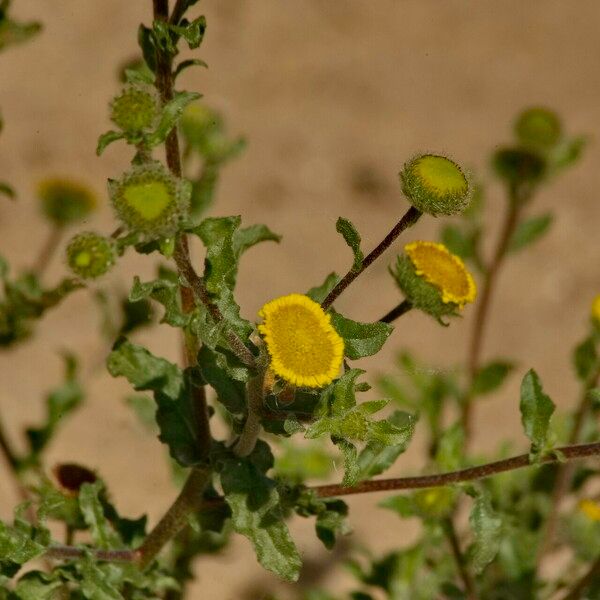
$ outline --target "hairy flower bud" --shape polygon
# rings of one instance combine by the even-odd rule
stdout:
[[[72,238],[67,248],[67,256],[68,264],[72,271],[83,279],[91,279],[96,278],[108,272],[115,262],[115,250],[113,240],[92,232],[85,232],[79,234]]]
[[[137,87],[128,87],[118,96],[114,98],[111,104],[111,120],[126,133],[139,133],[152,127],[157,119],[158,113],[158,105],[155,95]]]
[[[467,178],[459,166],[448,158],[436,155],[424,154],[416,157],[406,163],[400,174],[403,192],[414,207],[422,212],[433,216],[446,215],[453,215],[461,212],[469,205],[471,194],[471,187]]]
[[[459,310],[467,303],[475,301],[476,289],[474,280],[459,257],[450,253],[444,245],[431,242],[418,241],[405,245],[405,255],[399,256],[396,266],[391,272],[409,302],[415,307],[433,316],[440,321],[442,316],[456,316]]]
[[[543,149],[548,149],[555,145],[560,141],[562,134],[562,129],[560,120],[557,114],[550,110],[542,107],[532,107],[522,112],[517,119],[515,123],[515,133],[520,142],[525,145]]]
[[[139,232],[146,240],[175,236],[181,221],[189,212],[191,189],[189,182],[174,177],[158,162],[136,165],[120,179],[109,181],[109,191],[113,205],[119,219],[133,232]]]
[[[42,210],[46,217],[58,226],[63,226],[83,220],[92,212],[96,205],[96,198],[92,191],[82,183],[65,178],[49,178],[39,182],[37,194],[41,202]]]

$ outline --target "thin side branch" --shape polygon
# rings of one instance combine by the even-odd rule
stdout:
[[[401,219],[373,251],[364,258],[360,269],[355,270],[351,269],[344,277],[331,291],[322,303],[322,307],[325,311],[330,307],[346,288],[377,259],[385,250],[389,248],[402,232],[415,224],[422,215],[419,210],[411,206]]]
[[[466,559],[461,549],[459,540],[453,522],[451,518],[447,518],[444,522],[443,527],[446,537],[451,548],[458,572],[465,588],[466,596],[468,600],[478,600],[475,584],[467,565]]]
[[[32,272],[40,279],[46,271],[62,240],[64,233],[64,228],[58,225],[53,225],[38,255],[33,267]]]
[[[579,600],[584,598],[584,594],[587,590],[600,576],[600,557],[598,557],[592,564],[590,568],[576,583],[573,588],[564,595],[560,600]]]
[[[380,322],[391,323],[406,313],[410,311],[413,307],[412,303],[409,300],[405,299],[385,315],[379,319]]]

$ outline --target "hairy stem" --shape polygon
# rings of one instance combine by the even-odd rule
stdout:
[[[234,448],[234,453],[238,456],[245,457],[251,454],[255,447],[261,430],[261,419],[263,408],[263,387],[265,375],[264,369],[261,369],[258,375],[249,380],[247,385],[248,407],[248,415],[241,434]]]
[[[552,545],[555,534],[562,501],[564,496],[568,491],[573,474],[573,464],[558,465],[553,490],[551,508],[546,522],[545,529],[539,548],[537,558],[539,564],[545,554],[551,550]],[[596,369],[586,382],[577,408],[574,417],[573,427],[568,440],[569,444],[576,444],[580,441],[582,431],[590,406],[589,392],[596,384],[600,375],[600,369]]]
[[[391,323],[401,316],[410,311],[414,307],[409,300],[405,299],[385,315],[379,319],[380,322]]]
[[[490,302],[500,270],[507,252],[510,240],[518,222],[520,212],[519,207],[520,203],[515,198],[511,197],[504,221],[494,254],[485,274],[480,298],[476,305],[476,310],[469,350],[467,366],[470,383],[474,380],[480,365],[482,344],[489,313]],[[472,397],[469,391],[463,401],[460,418],[466,441],[470,439],[472,424]],[[512,196],[516,195],[513,191]]]
[[[590,568],[560,600],[579,600],[583,598],[586,591],[600,576],[600,557],[598,557],[592,564]]]
[[[415,477],[394,478],[364,481],[353,487],[345,487],[340,484],[317,486],[312,488],[319,497],[330,497],[373,492],[403,490],[437,487],[481,479],[500,473],[531,466],[529,454],[523,454],[514,457],[478,466],[441,474],[428,475]],[[600,442],[588,444],[566,446],[556,449],[562,452],[566,460],[573,460],[600,455]],[[559,460],[553,455],[543,458],[542,463],[555,463]]]
[[[373,251],[372,251],[364,258],[360,269],[351,269],[338,283],[331,291],[322,303],[322,308],[326,311],[348,286],[376,260],[385,250],[389,248],[402,232],[415,224],[422,215],[419,210],[411,206],[401,219]]]
[[[309,487],[320,497],[332,497],[374,492],[419,489],[437,487],[481,479],[500,473],[531,466],[528,453],[514,457],[474,467],[446,473],[414,477],[382,479],[362,482],[353,487],[347,487],[337,484]],[[138,550],[93,551],[96,556],[106,560],[112,560],[107,553],[115,553],[115,560],[139,561],[143,564],[148,564],[152,548],[154,557],[160,549],[181,527],[191,510],[221,504],[225,499],[202,500],[202,492],[210,472],[198,469],[193,471],[176,502]],[[558,449],[567,461],[600,456],[600,442],[588,444],[565,446]],[[46,553],[48,558],[69,559],[84,556],[89,549],[63,546],[50,546]],[[553,455],[543,458],[542,463],[555,463],[559,460]],[[152,538],[152,542],[147,541]]]
[[[443,528],[444,532],[452,551],[453,556],[457,567],[458,572],[465,588],[466,596],[468,600],[476,600],[478,598],[474,581],[468,569],[467,562],[461,548],[454,524],[451,518],[444,519]]]
[[[32,271],[38,278],[42,277],[46,271],[64,235],[64,228],[58,225],[53,225],[35,261]]]
[[[193,468],[178,497],[148,536],[137,550],[137,561],[142,569],[149,565],[164,546],[168,542],[186,525],[189,514],[194,510],[200,508],[203,492],[207,484],[210,474],[210,469]]]

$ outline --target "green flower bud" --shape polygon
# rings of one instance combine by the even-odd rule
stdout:
[[[420,490],[413,494],[413,499],[414,505],[419,514],[424,518],[435,519],[437,520],[449,515],[453,510],[457,494],[454,489],[447,487],[439,487]]]
[[[96,278],[108,272],[115,262],[115,250],[113,240],[92,232],[84,232],[73,237],[67,248],[67,256],[68,264],[72,271],[83,279],[91,279]]]
[[[202,147],[205,143],[207,138],[211,133],[221,131],[223,126],[222,120],[219,114],[200,103],[196,102],[189,104],[184,110],[180,122],[180,126],[182,134],[190,145],[196,147]]]
[[[560,120],[557,114],[550,110],[540,107],[532,107],[522,112],[517,119],[514,126],[516,135],[520,142],[526,145],[546,149],[550,148],[558,143],[562,136],[562,129]]]
[[[497,175],[511,185],[526,184],[535,183],[543,178],[546,173],[546,162],[542,156],[537,153],[524,148],[501,148],[494,153],[492,160],[492,165]]]
[[[423,212],[433,216],[446,215],[453,215],[461,212],[468,206],[471,195],[471,187],[467,178],[459,166],[449,159],[443,156],[424,154],[416,157],[406,163],[400,174],[403,192],[414,207]]]
[[[92,212],[96,205],[96,197],[90,189],[82,183],[64,178],[49,178],[40,182],[37,189],[37,194],[41,202],[42,211],[49,220],[59,226],[68,225],[83,220]]]
[[[159,162],[136,165],[119,180],[109,180],[109,193],[118,217],[131,231],[140,233],[145,240],[175,236],[182,219],[189,213],[191,186],[187,181],[173,177]]]
[[[152,127],[157,119],[158,113],[158,105],[155,95],[136,87],[128,87],[118,96],[114,98],[111,104],[111,120],[126,133],[139,133]]]

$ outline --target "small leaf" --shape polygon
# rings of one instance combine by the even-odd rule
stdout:
[[[152,147],[156,146],[164,142],[172,130],[177,124],[186,106],[202,96],[195,92],[178,92],[173,99],[163,107],[160,121],[156,129],[148,138],[148,144]]]
[[[193,66],[200,66],[205,68],[209,68],[206,62],[202,60],[198,59],[189,59],[183,61],[178,64],[175,70],[173,76],[175,80],[181,72]]]
[[[504,361],[494,361],[479,369],[476,374],[471,388],[472,394],[476,396],[491,393],[501,386],[505,379],[514,367],[512,363]]]
[[[206,20],[204,16],[200,16],[191,22],[182,22],[182,25],[171,25],[171,30],[180,35],[186,40],[190,49],[195,49],[199,47],[202,41],[206,27]]]
[[[524,377],[521,386],[521,395],[520,406],[522,422],[525,433],[532,443],[534,453],[544,449],[547,441],[550,419],[555,409],[555,406],[551,399],[543,392],[542,385],[538,375],[534,370],[530,370]]]
[[[272,481],[265,477],[250,459],[238,459],[225,461],[221,475],[221,482],[227,503],[231,509],[233,525],[236,531],[249,539],[253,546],[260,564],[268,570],[289,581],[298,580],[301,564],[301,559],[292,538],[284,521],[278,493]]]
[[[354,256],[354,262],[352,268],[353,271],[357,271],[361,269],[364,255],[360,247],[361,239],[360,235],[350,220],[340,217],[339,217],[336,224],[336,230],[341,234],[348,245],[352,249]]]
[[[441,232],[441,241],[452,253],[457,255],[463,259],[467,259],[472,258],[475,254],[474,240],[472,236],[469,236],[458,227],[451,225],[446,225]]]
[[[318,303],[322,303],[325,299],[329,293],[337,284],[340,280],[340,278],[336,273],[332,272],[326,278],[323,284],[319,286],[314,287],[309,290],[306,295],[314,301]]]
[[[509,251],[514,252],[518,251],[524,248],[539,239],[548,231],[553,220],[552,214],[548,213],[541,216],[533,217],[518,224],[509,242]]]
[[[107,146],[114,142],[125,138],[125,134],[122,132],[111,130],[99,136],[96,151],[96,155],[99,156],[103,153]]]
[[[342,453],[344,460],[344,476],[342,480],[342,486],[351,487],[358,483],[360,475],[360,467],[358,461],[358,454],[356,446],[344,439],[338,438],[332,438],[333,443],[339,448]]]
[[[118,547],[120,543],[120,539],[108,521],[104,513],[104,509],[99,497],[103,493],[104,485],[100,480],[92,484],[88,483],[84,483],[81,487],[79,493],[79,503],[82,515],[86,523],[90,530],[93,542],[101,548],[106,549]]]
[[[331,321],[338,334],[344,339],[344,354],[350,359],[356,359],[377,354],[381,349],[393,330],[392,326],[386,323],[379,322],[371,323],[362,323],[350,320],[335,312],[331,314]]]
[[[14,189],[8,184],[5,182],[0,182],[0,194],[9,197],[10,199],[14,199],[16,197],[16,193]]]
[[[476,498],[470,515],[469,520],[475,539],[475,543],[471,546],[469,554],[473,568],[477,574],[481,573],[486,566],[493,560],[498,552],[500,545],[502,530],[502,521],[499,515],[493,510],[488,493],[480,495]]]
[[[573,355],[573,361],[577,375],[580,380],[585,381],[589,378],[598,367],[599,363],[599,359],[594,338],[595,337],[588,337],[575,348]]]
[[[233,237],[233,246],[235,254],[239,257],[247,250],[257,244],[266,241],[273,241],[279,243],[282,236],[272,232],[266,225],[260,224],[255,225],[236,230]]]
[[[246,400],[245,387],[243,383],[235,380],[228,376],[227,372],[218,365],[217,353],[210,350],[207,346],[203,346],[198,355],[198,367],[203,379],[215,390],[218,399],[230,413],[237,414],[243,414],[246,410]]]

